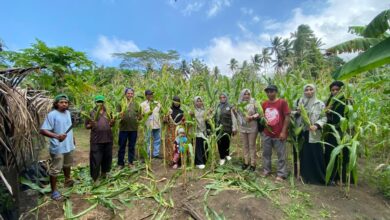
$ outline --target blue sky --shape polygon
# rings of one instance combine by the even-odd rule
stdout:
[[[259,0],[115,0],[70,0],[64,1],[42,0],[31,1],[13,0],[1,0],[2,11],[0,15],[1,24],[0,37],[11,51],[28,47],[37,37],[51,46],[67,45],[77,50],[86,52],[88,56],[99,64],[114,66],[119,62],[109,54],[114,52],[135,51],[145,49],[149,47],[164,51],[170,49],[176,50],[186,59],[201,58],[210,66],[219,66],[223,71],[230,58],[234,57],[241,61],[248,59],[264,47],[269,46],[269,39],[275,35],[287,37],[302,23],[309,24],[318,36],[329,46],[354,37],[346,32],[349,25],[360,25],[368,23],[372,18],[382,10],[389,7],[390,0],[357,0],[343,1],[339,0],[317,1],[279,0],[275,1]]]

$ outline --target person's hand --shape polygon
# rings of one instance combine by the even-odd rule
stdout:
[[[58,141],[60,142],[64,141],[67,136],[67,134],[60,134],[58,135],[57,135],[56,139],[60,140]]]
[[[315,125],[311,125],[309,129],[311,130],[309,131],[314,131],[318,130],[318,127]]]
[[[246,116],[245,118],[247,122],[249,122],[253,119],[252,116]]]
[[[235,130],[232,131],[232,136],[235,136],[237,133],[237,131]]]
[[[279,138],[280,140],[285,141],[287,138],[287,133],[285,132],[281,132]]]
[[[91,121],[89,122],[90,128],[95,128],[97,124],[95,121]]]
[[[193,117],[195,115],[194,112],[190,111],[189,114],[189,115]]]
[[[115,119],[111,119],[109,123],[110,126],[112,127],[115,123]]]

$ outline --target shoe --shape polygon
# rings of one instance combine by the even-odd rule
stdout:
[[[233,158],[230,156],[226,156],[225,160],[226,159],[228,161],[229,161]]]
[[[219,166],[220,164],[221,166],[225,164],[225,159],[221,159],[219,162]]]
[[[243,165],[242,163],[242,170],[245,170],[250,166],[244,163]]]
[[[204,169],[205,167],[205,165],[203,164],[199,165],[197,165],[195,166],[199,169]]]
[[[172,167],[173,169],[177,169],[178,167],[177,163],[176,165],[175,163]]]
[[[256,169],[256,167],[254,166],[250,166],[249,170],[252,172],[254,172]]]
[[[118,165],[118,169],[122,170],[123,168],[124,170],[124,165]]]
[[[133,163],[129,163],[128,166],[129,169],[131,169],[135,166],[134,165]]]
[[[107,177],[107,173],[102,172],[101,177],[100,175],[101,179],[106,179]]]
[[[277,176],[275,180],[277,181],[275,182],[283,182],[284,180],[284,178],[280,176]]]

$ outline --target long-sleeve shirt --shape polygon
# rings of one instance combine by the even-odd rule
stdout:
[[[148,118],[146,122],[146,126],[151,129],[160,129],[161,127],[160,113],[161,105],[156,101],[149,102],[147,99],[146,101],[142,102],[141,105],[142,113],[143,115],[148,114],[152,111],[152,114],[148,116]],[[153,110],[152,108],[151,110],[151,106],[154,106]]]

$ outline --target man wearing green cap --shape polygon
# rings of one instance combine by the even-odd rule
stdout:
[[[52,159],[52,163],[49,170],[51,188],[52,192],[51,198],[54,200],[60,200],[62,197],[59,191],[57,191],[57,177],[61,172],[63,170],[65,178],[64,186],[72,186],[74,182],[73,181],[70,176],[71,168],[73,161],[73,157],[72,155],[75,148],[75,143],[73,135],[72,126],[71,114],[68,110],[69,102],[68,96],[64,94],[56,95],[53,105],[53,109],[47,116],[41,128],[40,133],[45,136],[50,138],[50,154]]]
[[[97,95],[95,98],[96,107],[90,113],[90,119],[85,120],[85,127],[91,130],[90,135],[90,172],[92,179],[96,182],[100,175],[102,178],[106,178],[106,174],[110,171],[111,167],[112,160],[112,156],[113,136],[111,127],[114,125],[114,120],[112,116],[108,113],[106,108],[104,104],[105,97],[101,95]]]

